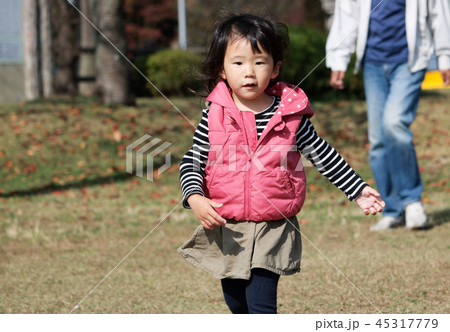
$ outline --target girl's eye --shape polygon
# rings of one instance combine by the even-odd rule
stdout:
[[[242,65],[242,62],[236,62],[233,64],[238,65]]]
[[[257,62],[256,65],[262,65],[265,63],[263,62],[259,61],[261,62]]]

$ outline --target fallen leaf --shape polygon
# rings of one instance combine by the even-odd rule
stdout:
[[[32,173],[36,173],[37,169],[35,164],[33,163],[30,164],[30,165],[24,168],[23,173],[26,174]]]
[[[74,108],[70,110],[70,112],[71,114],[76,116],[80,115],[80,110],[76,108]]]
[[[310,184],[309,183],[308,188],[311,192],[319,192],[323,190],[322,187],[312,184]]]
[[[153,193],[151,193],[151,197],[156,198],[161,198],[162,194],[161,196],[161,193],[157,192]]]

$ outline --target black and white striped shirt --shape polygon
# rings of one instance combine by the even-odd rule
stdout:
[[[296,142],[298,150],[316,167],[321,174],[328,178],[328,180],[345,193],[350,200],[354,200],[361,192],[363,188],[368,185],[361,178],[349,165],[340,154],[324,140],[318,136],[312,124],[307,117],[304,116],[296,135],[297,139]],[[208,128],[208,109],[204,109],[201,120],[193,136],[193,146],[184,156],[180,165],[180,179],[183,198],[183,207],[190,208],[187,199],[191,194],[197,193],[204,195],[202,187],[205,170],[208,158],[209,147]],[[257,134],[258,140],[268,122],[277,109],[280,101],[280,97],[274,97],[274,101],[270,107],[260,112],[255,114]]]

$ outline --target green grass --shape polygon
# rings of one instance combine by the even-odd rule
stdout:
[[[175,249],[189,238],[198,224],[191,211],[176,207],[181,198],[178,181],[178,163],[192,141],[193,127],[163,99],[141,100],[136,107],[109,108],[96,104],[93,99],[61,99],[1,107],[0,112],[0,280],[1,287],[0,313],[69,313],[141,240],[145,239],[111,275],[89,295],[76,313],[228,313],[220,289],[220,282],[186,262]],[[382,233],[372,233],[367,230],[378,218],[365,215],[313,168],[307,168],[309,185],[306,205],[297,217],[302,221],[303,244],[302,273],[280,279],[279,313],[377,313],[367,298],[383,313],[450,313],[448,280],[450,251],[448,243],[450,214],[449,204],[448,153],[450,116],[448,112],[449,93],[424,95],[413,128],[425,189],[424,202],[431,219],[431,227],[424,231],[394,230]],[[319,133],[332,144],[365,179],[373,183],[367,160],[367,141],[364,102],[312,103],[316,113],[313,121]],[[125,173],[125,146],[146,133],[171,143],[172,167],[151,182]],[[200,120],[202,104],[197,98],[171,100],[195,125]],[[316,249],[320,250],[365,296],[358,292]]]

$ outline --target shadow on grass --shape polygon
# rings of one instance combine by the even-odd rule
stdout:
[[[69,183],[62,185],[54,184],[50,184],[40,187],[35,188],[31,188],[24,190],[13,191],[0,194],[0,197],[6,198],[15,197],[31,196],[35,195],[44,194],[50,193],[56,191],[62,191],[72,189],[79,189],[84,187],[93,186],[125,181],[135,177],[135,174],[123,173],[119,173],[117,174],[113,174],[109,176],[103,177],[99,177],[92,179],[88,179],[76,182]]]
[[[414,231],[425,231],[430,230],[435,227],[441,225],[445,223],[450,222],[450,208],[445,209],[428,214],[429,222],[425,227],[414,229]]]
[[[443,210],[434,212],[430,214],[429,213],[430,223],[431,225],[436,226],[449,222],[450,222],[450,208],[448,208]]]
[[[50,193],[56,191],[62,191],[72,189],[79,189],[84,187],[88,187],[126,181],[139,176],[136,175],[136,169],[134,169],[132,173],[122,172],[117,172],[107,176],[90,179],[85,179],[80,181],[72,182],[62,185],[52,183],[38,187],[30,188],[22,190],[16,190],[0,193],[0,198],[23,197]],[[165,157],[161,157],[154,160],[154,168],[158,169],[165,164]],[[181,158],[174,155],[171,161],[173,165],[177,165],[181,162]],[[143,163],[143,169],[147,169],[147,164]]]
[[[450,91],[443,89],[439,90],[422,90],[421,95],[421,96],[425,97],[440,98],[444,99],[448,98],[449,95],[450,97]]]

